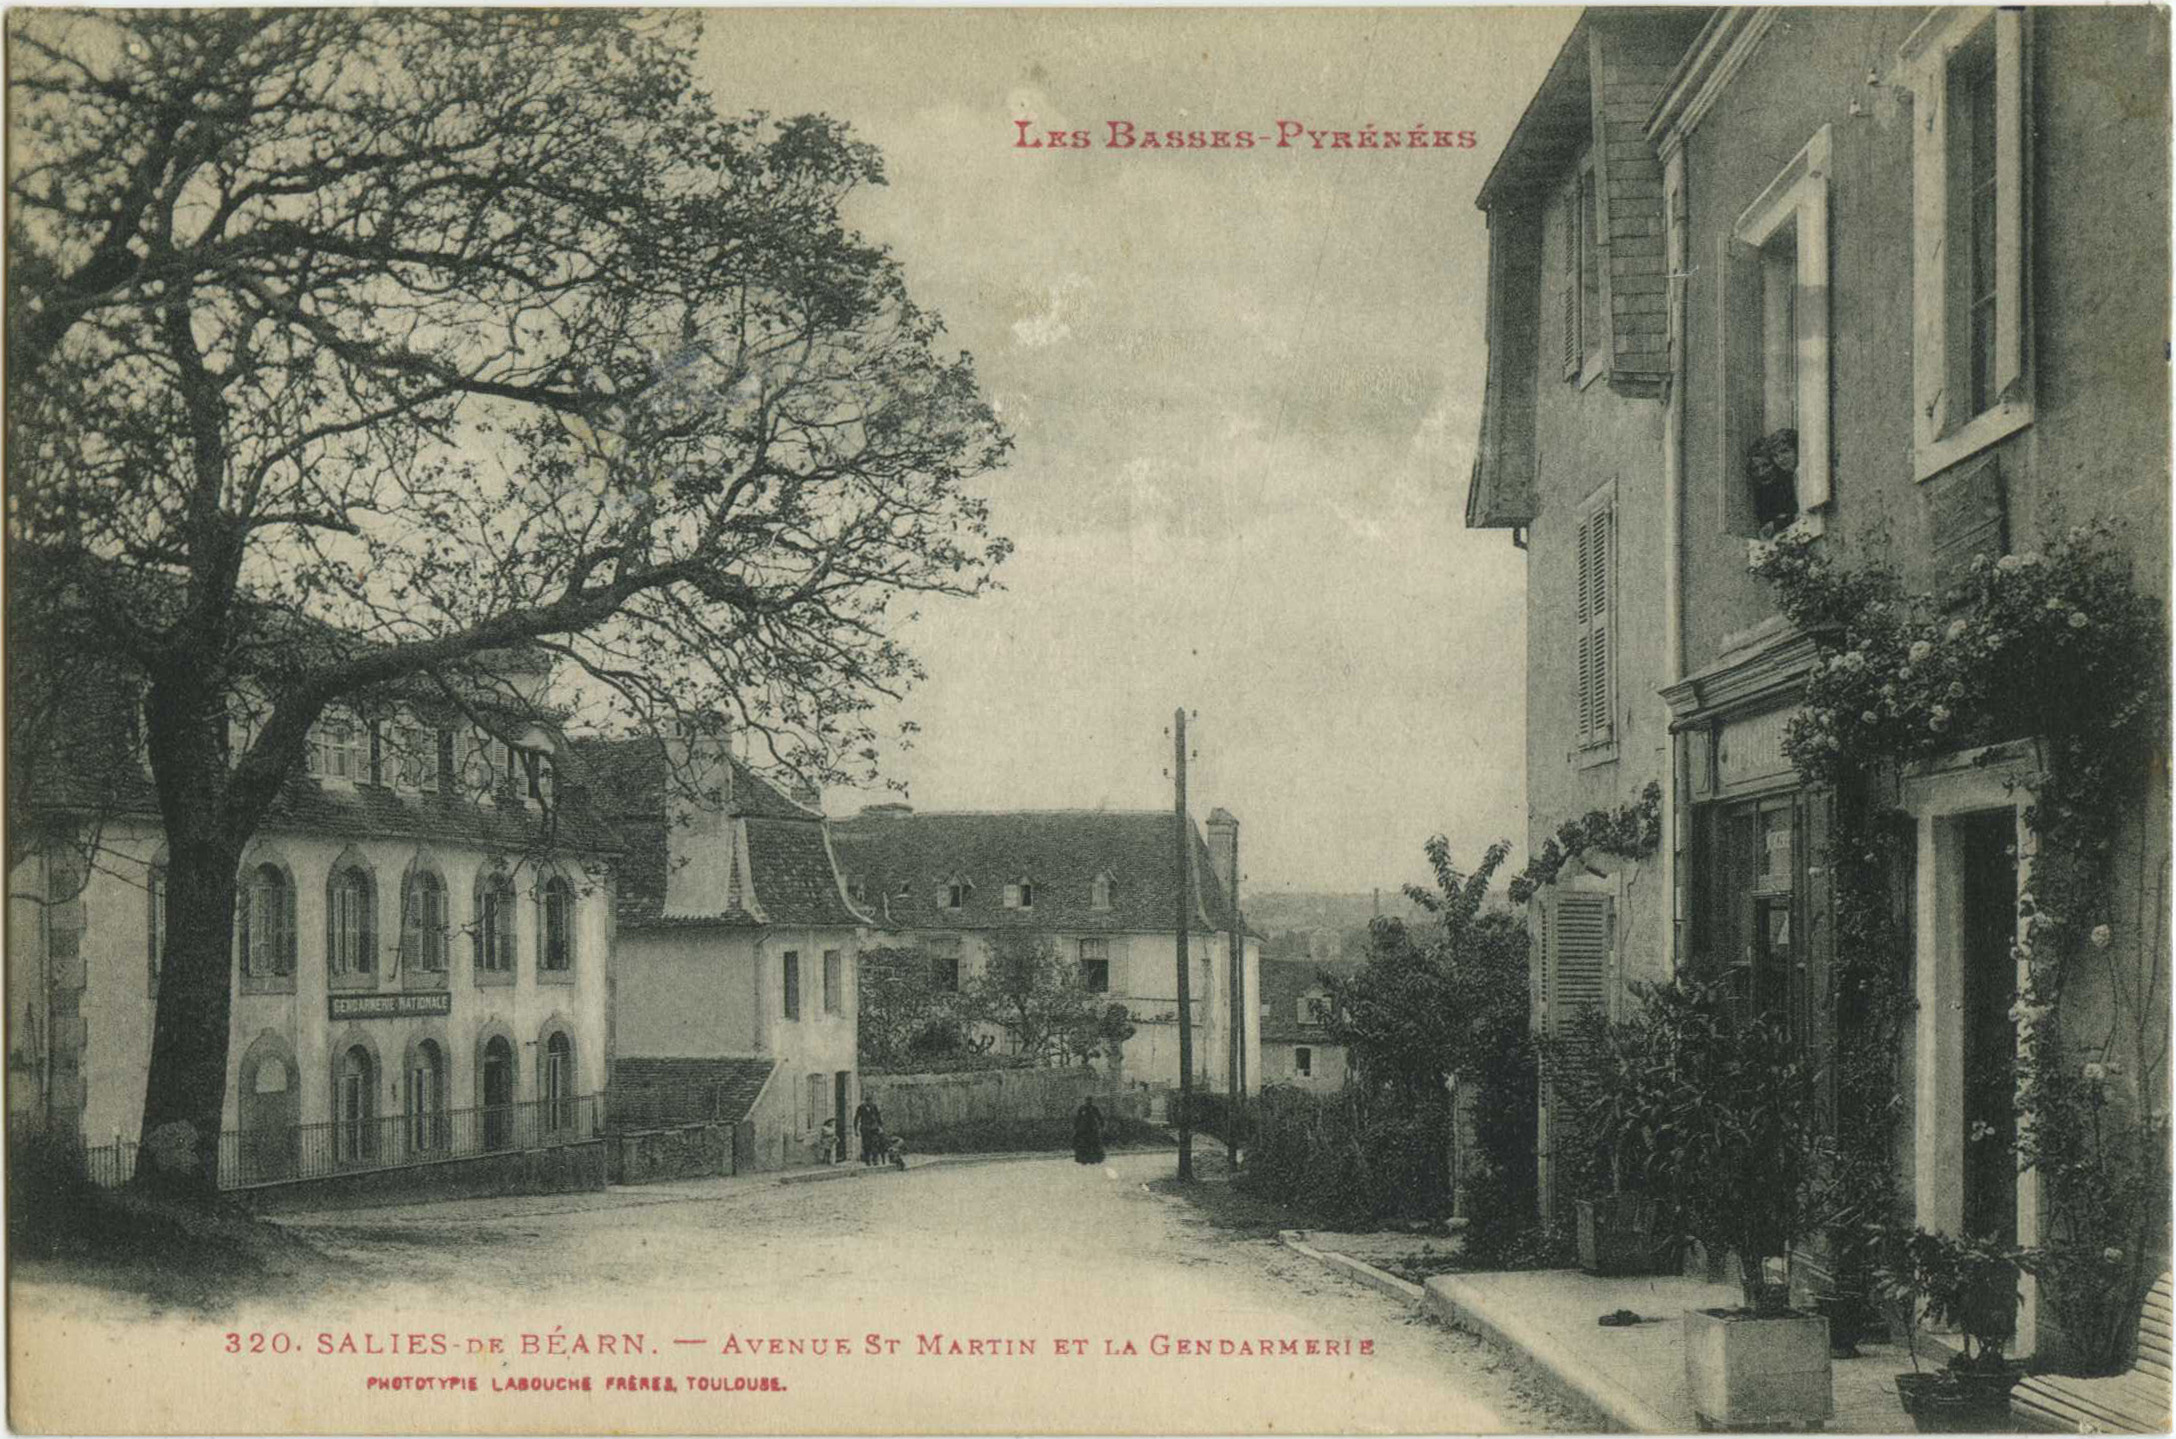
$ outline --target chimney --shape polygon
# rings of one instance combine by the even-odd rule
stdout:
[[[1237,883],[1238,869],[1237,863],[1239,822],[1225,808],[1219,807],[1213,811],[1206,824],[1207,842],[1212,868],[1223,892],[1225,902],[1232,914],[1236,914],[1238,903]],[[1233,923],[1228,915],[1219,917],[1226,924]]]
[[[662,746],[667,770],[664,779],[668,859],[662,913],[674,917],[711,916],[727,910],[735,889],[734,825],[731,818],[732,772],[725,728],[715,715],[676,722]]]

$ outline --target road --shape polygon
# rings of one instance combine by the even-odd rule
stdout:
[[[1061,1158],[940,1166],[808,1184],[712,1180],[588,1195],[506,1199],[303,1217],[295,1225],[332,1257],[331,1276],[304,1295],[248,1300],[218,1317],[129,1314],[116,1299],[38,1280],[18,1288],[16,1328],[68,1353],[110,1346],[157,1357],[183,1350],[204,1360],[198,1381],[261,1397],[246,1413],[171,1411],[167,1417],[238,1430],[454,1426],[514,1432],[552,1429],[1017,1432],[1480,1432],[1565,1427],[1566,1418],[1524,1390],[1491,1350],[1267,1241],[1213,1228],[1184,1200],[1148,1188],[1172,1169],[1170,1154],[1129,1154],[1088,1169]],[[480,1378],[480,1392],[382,1393],[367,1383],[402,1376]],[[586,1378],[590,1392],[505,1390],[506,1381]],[[690,1392],[696,1375],[780,1388]],[[674,1381],[675,1390],[603,1388],[611,1377]],[[141,1397],[116,1375],[114,1402]]]

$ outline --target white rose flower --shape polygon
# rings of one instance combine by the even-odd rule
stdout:
[[[2096,948],[2107,949],[2112,942],[2112,930],[2108,924],[2103,923],[2095,926],[2090,935],[2091,942]]]

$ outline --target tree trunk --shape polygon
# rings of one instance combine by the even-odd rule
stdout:
[[[260,765],[236,807],[237,777],[229,765],[226,698],[216,681],[192,671],[155,678],[146,702],[149,748],[167,839],[167,920],[135,1179],[192,1202],[208,1205],[216,1196],[232,1005],[234,924],[240,855],[279,787],[280,763]],[[277,747],[261,734],[257,748],[279,756],[296,755],[314,712],[286,717]]]
[[[233,934],[240,846],[195,836],[170,839],[167,873],[167,918],[136,1176],[137,1181],[198,1202],[209,1202],[217,1192],[219,1144],[229,1049]]]

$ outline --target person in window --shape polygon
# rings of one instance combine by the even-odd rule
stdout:
[[[855,1111],[854,1122],[860,1140],[862,1164],[870,1166],[882,1163],[884,1144],[880,1111],[873,1101],[864,1098]]]
[[[1102,1117],[1091,1097],[1085,1098],[1076,1112],[1074,1123],[1074,1146],[1076,1162],[1083,1165],[1101,1164],[1105,1158]]]
[[[1747,462],[1755,519],[1763,538],[1770,538],[1788,528],[1797,518],[1795,475],[1798,462],[1798,436],[1795,429],[1784,428],[1757,440],[1749,448]]]

